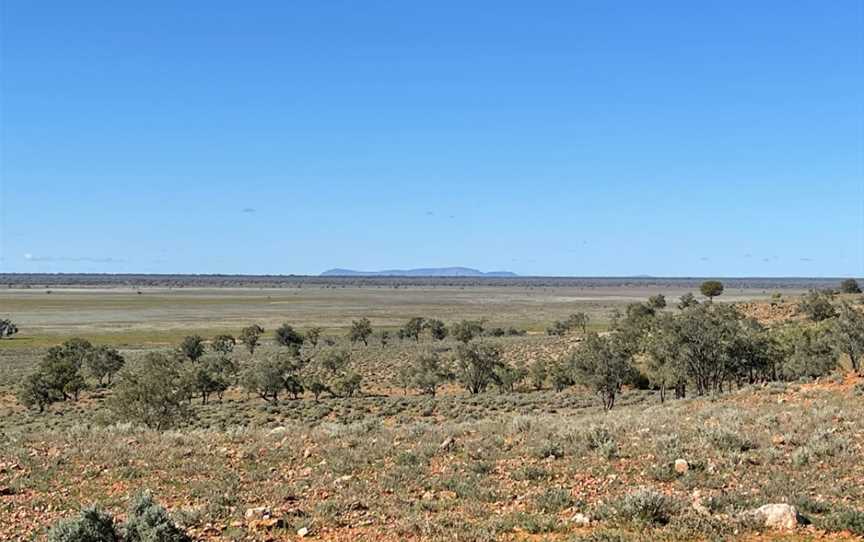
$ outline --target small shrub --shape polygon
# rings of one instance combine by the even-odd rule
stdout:
[[[540,445],[536,450],[536,456],[541,459],[552,458],[561,458],[564,454],[563,447],[558,442],[548,439],[543,442]]]
[[[656,454],[658,458],[668,461],[673,461],[683,455],[683,450],[680,441],[680,439],[677,434],[671,434],[669,435],[663,435],[658,438],[655,444]]]
[[[83,509],[78,518],[62,521],[50,529],[48,536],[48,542],[115,542],[119,539],[112,516],[94,507]]]
[[[845,438],[836,435],[834,431],[830,430],[822,430],[813,435],[804,446],[797,448],[792,454],[792,462],[794,466],[803,466],[807,465],[812,461],[816,461],[834,456],[842,452],[848,448],[849,444]]]
[[[818,523],[818,526],[827,531],[837,532],[838,531],[848,531],[856,535],[864,536],[864,511],[850,509],[846,509],[828,516]]]
[[[494,467],[493,464],[487,461],[477,461],[468,464],[469,470],[476,474],[481,475],[486,475],[493,471]]]
[[[165,508],[156,503],[149,492],[142,492],[134,497],[124,529],[125,534],[124,542],[188,542],[192,540],[172,521]]]
[[[675,507],[673,501],[664,494],[648,489],[641,489],[627,495],[620,500],[615,508],[615,516],[625,520],[648,524],[657,524],[664,525],[669,522],[674,512]]]
[[[532,465],[527,465],[527,466],[517,469],[512,473],[513,479],[519,481],[536,481],[545,479],[549,477],[549,472],[541,467],[539,467]]]
[[[536,506],[541,512],[548,513],[557,513],[574,505],[574,501],[569,490],[562,488],[549,488],[536,497]]]
[[[501,523],[498,528],[502,531],[510,531],[518,529],[531,534],[537,534],[553,532],[557,530],[558,526],[558,522],[557,518],[538,514],[534,514],[523,512],[516,512],[506,517]]]
[[[593,426],[584,434],[584,445],[588,450],[597,452],[598,454],[607,459],[612,459],[618,455],[618,446],[614,437],[609,430],[602,426]]]
[[[813,499],[805,495],[806,496],[801,496],[794,500],[794,504],[799,511],[808,514],[824,514],[831,511],[831,506],[828,502]]]
[[[722,451],[735,452],[745,452],[756,448],[756,444],[734,431],[723,428],[714,428],[709,430],[705,434],[706,438],[713,446]]]

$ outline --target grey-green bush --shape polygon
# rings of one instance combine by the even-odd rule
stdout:
[[[124,542],[187,542],[191,541],[190,537],[173,522],[165,508],[156,503],[149,492],[142,492],[134,497],[124,529]]]
[[[119,540],[113,519],[111,515],[94,507],[83,509],[77,518],[61,521],[49,530],[48,537],[48,542],[114,542]]]

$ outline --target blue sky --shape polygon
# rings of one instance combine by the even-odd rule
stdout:
[[[319,273],[330,267],[369,269],[458,265],[542,275],[784,276],[864,276],[864,5],[861,1],[657,2],[564,1],[560,2],[334,2],[38,2],[2,1],[0,220],[0,271],[13,272]]]

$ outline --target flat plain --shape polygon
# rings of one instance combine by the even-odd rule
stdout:
[[[122,518],[130,495],[149,490],[197,540],[543,540],[556,541],[857,539],[864,489],[864,381],[844,370],[823,380],[744,385],[726,393],[661,403],[656,388],[627,386],[614,409],[605,413],[593,392],[576,386],[557,391],[550,385],[469,394],[454,383],[445,383],[434,397],[400,387],[400,369],[430,349],[449,357],[458,348],[454,339],[380,342],[380,331],[394,332],[411,317],[439,318],[449,325],[461,319],[484,319],[486,327],[518,328],[524,335],[482,338],[500,349],[511,367],[564,359],[578,346],[579,337],[546,335],[548,325],[578,311],[590,315],[589,330],[607,330],[612,312],[662,292],[672,313],[678,296],[699,290],[696,280],[620,280],[616,282],[461,283],[457,281],[301,282],[274,285],[46,284],[0,289],[0,317],[12,317],[22,331],[0,342],[0,540],[43,539],[49,525],[94,503]],[[150,352],[173,353],[183,336],[233,334],[255,322],[266,329],[261,348],[252,356],[238,345],[232,356],[241,368],[280,353],[271,332],[285,322],[303,332],[318,326],[332,347],[350,352],[352,368],[364,378],[359,394],[349,397],[303,395],[270,403],[235,384],[219,400],[190,404],[193,416],[172,430],[158,431],[116,421],[109,406],[113,389],[91,386],[79,400],[55,403],[44,414],[24,408],[14,396],[18,386],[50,348],[73,336],[117,347],[131,365]],[[791,305],[812,283],[796,281],[729,281],[721,302],[769,308],[779,295]],[[809,523],[789,532],[756,526],[745,512],[775,501],[793,503]],[[366,317],[375,331],[369,345],[349,343],[346,336],[353,320]]]
[[[576,282],[572,285],[534,285],[521,279],[499,279],[486,286],[473,281],[463,285],[450,285],[451,280],[441,285],[428,285],[421,281],[382,281],[359,285],[337,281],[322,284],[294,282],[285,287],[160,287],[100,286],[85,288],[66,285],[0,289],[0,316],[12,316],[27,331],[11,340],[0,342],[0,348],[51,345],[63,337],[86,336],[93,342],[125,345],[166,344],[193,333],[209,336],[222,332],[236,333],[243,326],[258,322],[267,330],[286,322],[301,328],[320,326],[332,332],[345,331],[356,318],[367,317],[376,328],[395,329],[413,316],[443,319],[485,319],[490,326],[512,326],[532,332],[542,332],[551,322],[576,312],[586,312],[596,328],[607,324],[611,311],[662,292],[672,302],[684,293],[697,291],[693,280],[662,279],[656,282],[623,279],[610,283]],[[790,282],[733,284],[722,297],[729,302],[768,298],[775,290],[794,296],[806,290],[799,280]]]

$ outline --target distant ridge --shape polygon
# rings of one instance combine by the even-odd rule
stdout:
[[[517,277],[518,275],[512,272],[504,271],[483,272],[475,269],[463,267],[447,267],[443,268],[424,268],[400,270],[361,271],[337,268],[325,271],[319,276],[349,276],[364,277],[387,276],[416,277]]]

